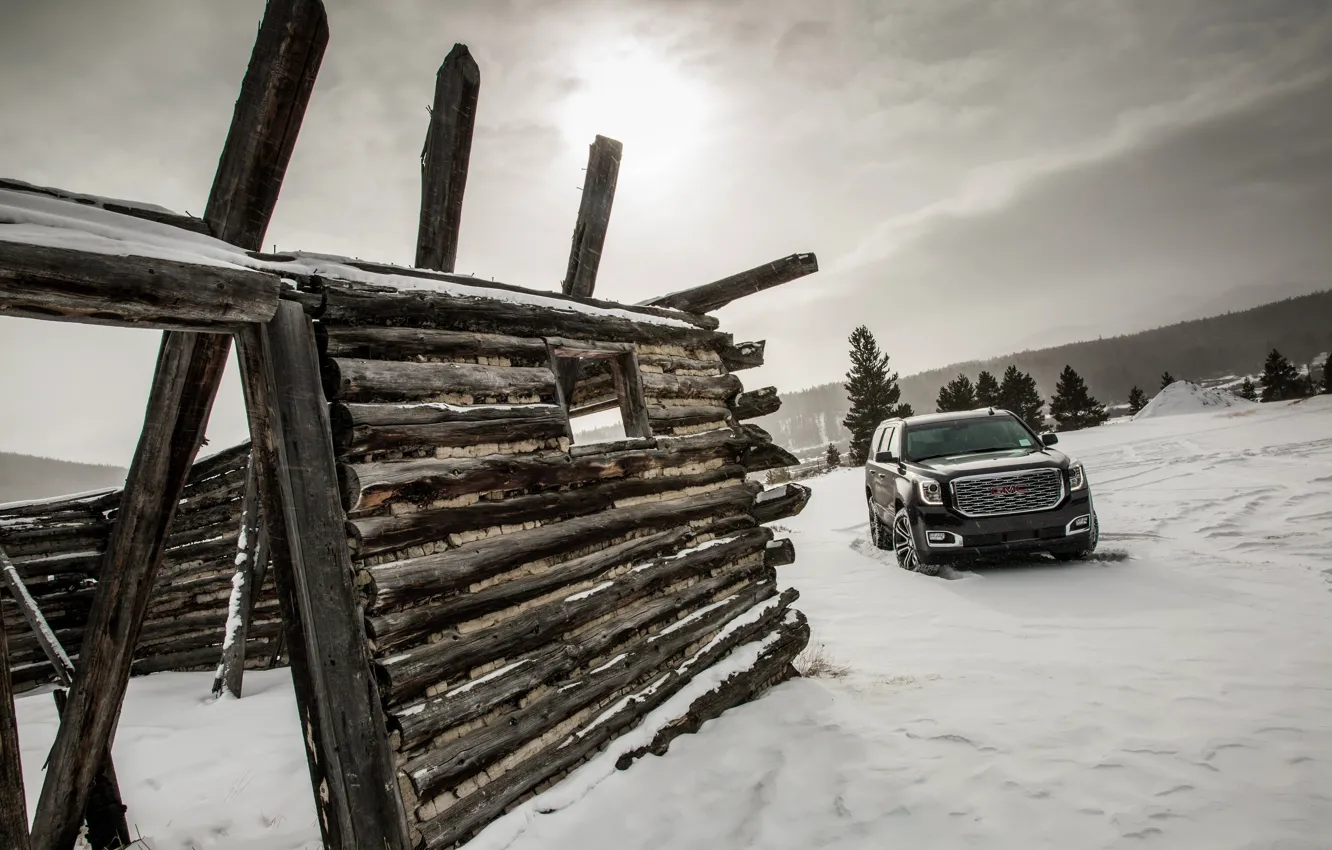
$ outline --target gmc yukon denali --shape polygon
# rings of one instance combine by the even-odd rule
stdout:
[[[1100,534],[1086,473],[1081,464],[1051,447],[1058,442],[1056,434],[1038,435],[1014,414],[994,407],[972,411],[923,415],[881,422],[872,437],[865,472],[871,539],[878,548],[894,551],[900,567],[933,575],[943,563],[960,558],[1046,552],[1061,560],[1085,558],[1095,550]]]

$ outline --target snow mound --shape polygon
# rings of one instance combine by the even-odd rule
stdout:
[[[1135,420],[1167,416],[1206,412],[1214,409],[1255,407],[1256,403],[1224,390],[1204,387],[1188,381],[1177,381],[1162,389],[1134,418]]]

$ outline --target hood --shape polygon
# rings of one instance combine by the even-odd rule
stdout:
[[[1065,468],[1068,464],[1068,458],[1060,452],[1049,448],[1031,447],[984,453],[941,457],[919,462],[912,461],[909,465],[918,469],[949,478],[964,475],[979,474],[1046,467]]]

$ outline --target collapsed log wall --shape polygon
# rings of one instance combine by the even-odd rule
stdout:
[[[412,840],[417,847],[450,848],[519,803],[551,785],[722,661],[732,666],[644,747],[620,757],[625,764],[788,676],[809,632],[802,615],[790,608],[796,591],[781,592],[774,567],[792,559],[792,547],[761,524],[802,508],[798,493],[764,497],[746,474],[795,461],[755,427],[743,424],[742,384],[726,365],[761,363],[762,344],[737,346],[712,323],[596,315],[578,309],[532,311],[520,303],[323,282],[308,288],[319,293],[317,335],[353,563],[364,600],[365,624]],[[623,409],[647,408],[651,434],[610,443],[578,444],[565,413],[559,354],[579,350],[634,357],[642,396]],[[575,410],[613,406],[629,387],[599,355],[586,360],[567,400]]]
[[[212,669],[218,665],[236,558],[249,443],[219,452],[196,463],[179,504],[135,658],[133,673]],[[77,655],[110,528],[117,512],[121,490],[103,494],[0,507],[0,543],[70,657]],[[51,666],[10,596],[0,591],[0,613],[9,636],[9,657],[16,692],[55,681]],[[268,663],[280,628],[276,597],[270,580],[261,590],[247,644],[247,667]]]

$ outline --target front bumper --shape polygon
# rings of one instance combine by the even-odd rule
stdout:
[[[978,518],[967,518],[953,512],[945,506],[916,505],[911,513],[918,553],[925,560],[934,561],[968,557],[996,557],[1026,552],[1044,551],[1057,552],[1078,550],[1087,546],[1093,509],[1090,491],[1085,489],[1072,493],[1059,507],[1048,511]],[[944,532],[948,537],[947,542],[931,541],[929,532]],[[1080,517],[1086,517],[1079,528],[1075,523]]]

